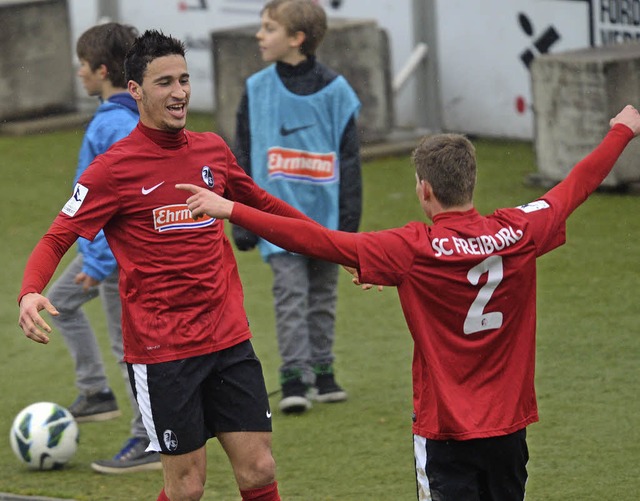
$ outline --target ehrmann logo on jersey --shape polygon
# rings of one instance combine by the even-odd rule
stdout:
[[[159,232],[175,230],[182,230],[210,226],[215,222],[215,218],[204,215],[197,220],[194,220],[191,213],[186,204],[175,204],[159,207],[153,210],[154,228]]]
[[[268,150],[268,175],[271,179],[279,177],[315,183],[325,183],[337,180],[336,164],[336,156],[334,152],[326,153],[316,153],[305,151],[277,147],[273,147]]]

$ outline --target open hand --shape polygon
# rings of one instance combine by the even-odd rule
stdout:
[[[27,337],[38,343],[46,344],[50,341],[48,335],[52,331],[51,327],[44,321],[39,312],[45,310],[50,314],[55,316],[59,314],[55,308],[47,298],[37,293],[28,293],[23,296],[20,302],[19,326]]]
[[[362,290],[371,290],[374,286],[373,284],[363,283],[360,282],[358,274],[357,269],[343,265],[343,268],[352,275],[352,283],[355,285],[360,286]],[[383,286],[379,285],[378,284],[377,289],[380,293],[383,289]]]

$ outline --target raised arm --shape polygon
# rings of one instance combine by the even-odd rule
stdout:
[[[562,182],[557,185],[541,198],[554,201],[564,206],[565,217],[567,217],[595,191],[614,166],[617,160],[629,142],[640,133],[640,114],[633,106],[628,105],[610,120],[610,130],[600,144],[586,157],[575,166]]]

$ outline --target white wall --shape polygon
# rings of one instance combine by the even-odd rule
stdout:
[[[550,42],[559,37],[547,50],[553,52],[589,45],[588,10],[586,2],[549,0],[443,0],[438,2],[439,54],[443,125],[445,129],[475,134],[527,138],[532,136],[533,116],[531,106],[530,73],[521,56],[528,50],[533,58],[541,53],[534,45],[536,40],[546,33]]]
[[[191,103],[194,109],[214,110],[212,68],[209,35],[212,30],[248,24],[258,24],[264,0],[210,0],[203,3],[199,0],[138,0],[133,1],[120,1],[119,8],[120,21],[134,25],[141,31],[152,28],[161,30],[185,41],[189,47],[188,60],[194,90]],[[367,9],[363,8],[363,0],[343,0],[339,2],[321,1],[329,16],[337,17],[374,19],[392,35],[391,46],[394,69],[400,68],[411,49],[411,11],[411,0],[367,0]],[[69,0],[75,38],[98,20],[98,3],[94,0]],[[412,121],[406,115],[412,112],[414,97],[409,83],[399,95],[397,112],[404,116],[403,121]]]
[[[532,139],[533,120],[529,71],[522,58],[528,50],[531,57],[572,49],[617,42],[637,37],[640,30],[640,0],[423,0],[435,5],[437,32],[437,54],[430,50],[427,57],[437,57],[442,129],[478,135]],[[118,3],[120,21],[135,25],[139,30],[155,28],[185,40],[189,48],[188,60],[194,91],[191,103],[195,109],[213,110],[213,83],[209,33],[213,30],[258,22],[263,0],[123,0]],[[374,19],[389,33],[392,58],[392,75],[397,74],[407,61],[414,45],[413,0],[320,0],[329,16]],[[396,124],[403,127],[420,126],[415,107],[423,98],[412,77],[395,97]],[[99,1],[95,0],[69,0],[74,38],[97,21]]]

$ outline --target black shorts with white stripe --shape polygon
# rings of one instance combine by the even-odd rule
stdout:
[[[134,383],[134,391],[150,441],[150,450],[174,455],[187,453],[201,448],[208,439],[219,433],[245,431],[272,432],[271,413],[261,365],[249,340],[229,348],[209,354],[185,359],[155,364],[128,364],[130,378]]]

